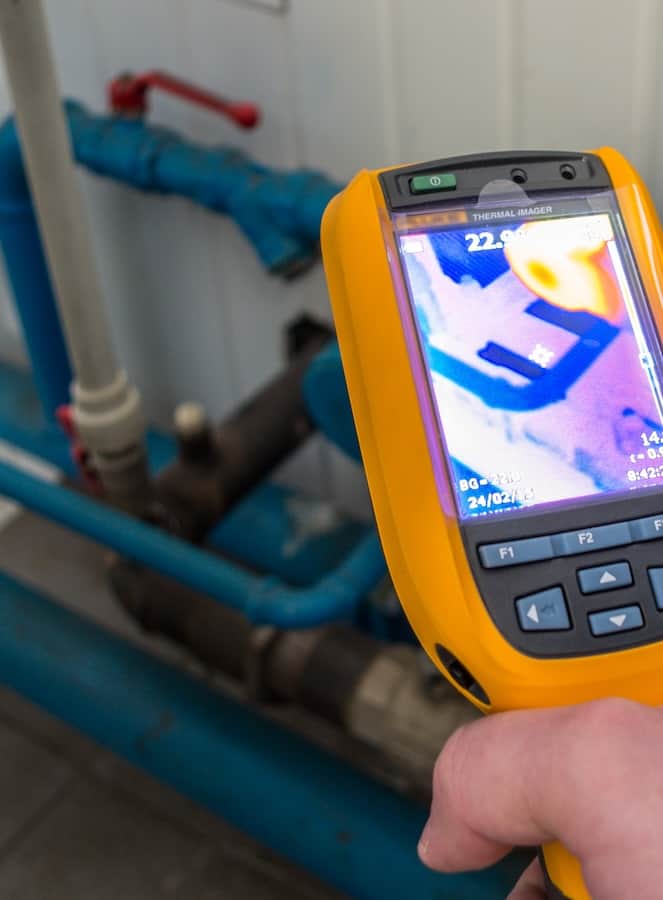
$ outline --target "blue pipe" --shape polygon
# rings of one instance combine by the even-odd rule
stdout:
[[[328,202],[341,188],[321,173],[310,171],[280,172],[258,164],[236,149],[224,147],[201,147],[168,130],[149,125],[139,117],[102,116],[89,113],[78,103],[67,101],[66,109],[76,160],[93,172],[115,179],[144,191],[180,195],[216,212],[231,216],[254,247],[265,267],[270,271],[286,273],[317,258],[321,217]]]
[[[0,494],[15,500],[24,506],[115,550],[122,555],[148,566],[245,614],[252,622],[286,628],[308,627],[335,619],[351,618],[362,600],[386,574],[384,559],[376,532],[370,531],[335,570],[322,578],[314,585],[301,588],[291,588],[275,578],[254,575],[146,524],[70,490],[43,481],[5,463],[0,463]]]
[[[231,216],[252,244],[267,270],[290,275],[317,257],[321,216],[326,205],[340,187],[323,175],[311,171],[279,172],[258,164],[237,150],[219,147],[206,148],[195,145],[172,132],[148,125],[139,118],[93,115],[72,100],[65,104],[75,158],[83,165],[98,174],[113,178],[147,192],[180,194],[216,212]],[[0,241],[39,396],[46,419],[53,420],[56,407],[69,401],[71,369],[30,195],[14,120],[10,118],[0,127]]]
[[[358,900],[400,900],[407,897],[430,900],[501,900],[513,885],[526,860],[513,856],[497,867],[477,873],[442,876],[427,871],[417,860],[415,846],[426,812],[369,779],[352,768],[190,677],[0,574],[0,680],[71,725],[188,796]]]
[[[13,122],[7,122],[0,129],[0,240],[6,268],[32,369],[34,383],[45,419],[54,422],[56,407],[69,402],[69,388],[72,378],[71,369],[40,238],[29,189],[24,170],[18,138]]]
[[[303,395],[309,414],[318,428],[325,436],[353,459],[360,462],[361,456],[340,355],[339,344],[334,340],[314,358],[306,371],[303,383]]]
[[[306,586],[314,583],[323,575],[335,570],[372,526],[335,512],[328,522],[320,521],[319,510],[325,503],[297,492],[280,484],[262,482],[231,508],[206,536],[206,544],[220,551],[224,555],[260,572],[267,572],[283,579],[290,585]]]

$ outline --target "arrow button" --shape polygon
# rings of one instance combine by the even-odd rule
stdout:
[[[590,594],[630,586],[633,582],[630,566],[628,562],[620,562],[607,565],[582,569],[578,571],[577,575],[580,588],[583,594]]]
[[[589,614],[590,629],[593,635],[598,637],[637,629],[643,627],[644,622],[641,610],[637,604],[616,609],[611,609]]]
[[[609,570],[605,570],[601,576],[599,580],[599,584],[611,584],[617,581],[616,576],[612,574]]]
[[[520,626],[523,631],[557,631],[570,629],[571,625],[563,591],[560,587],[554,587],[521,597],[516,600],[516,610]]]
[[[534,623],[538,624],[540,620],[536,604],[532,603],[527,613],[527,618],[534,622]]]

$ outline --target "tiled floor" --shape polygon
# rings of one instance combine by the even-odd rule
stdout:
[[[191,900],[330,900],[341,896],[200,808],[69,729],[5,689],[0,689],[0,895],[5,900]]]
[[[0,900],[264,900],[338,900],[339,895],[178,794],[160,784],[0,686]],[[181,663],[181,654],[168,644],[143,638],[110,599],[103,576],[103,550],[50,524],[23,513],[0,530],[0,569],[59,599],[129,639],[149,645],[151,651]]]

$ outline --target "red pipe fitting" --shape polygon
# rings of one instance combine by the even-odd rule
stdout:
[[[107,90],[109,104],[113,113],[127,115],[144,115],[148,108],[148,94],[151,89],[157,88],[195,104],[227,117],[241,128],[250,129],[255,127],[260,119],[260,111],[256,104],[245,102],[233,102],[166,73],[156,70],[138,74],[124,73],[111,80]]]
[[[76,466],[83,483],[90,493],[101,496],[102,492],[101,482],[97,471],[94,466],[89,452],[82,443],[75,425],[72,406],[68,404],[59,406],[56,411],[56,419],[69,441],[70,455]]]

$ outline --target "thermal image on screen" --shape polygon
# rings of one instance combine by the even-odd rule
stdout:
[[[627,491],[663,483],[663,414],[658,375],[641,312],[625,270],[621,241],[609,212],[581,215],[399,234],[401,257],[451,470],[460,513],[462,518]]]

